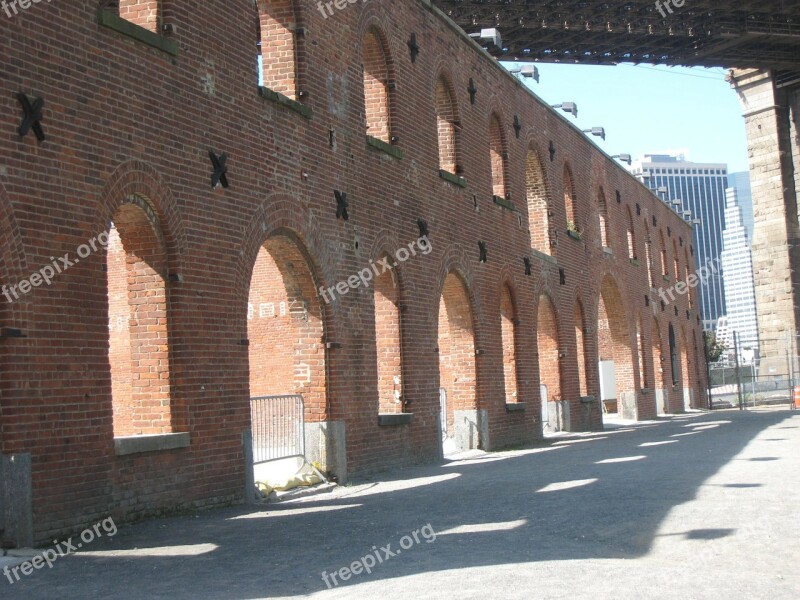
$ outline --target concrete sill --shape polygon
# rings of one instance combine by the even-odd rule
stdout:
[[[115,455],[120,456],[149,452],[171,450],[175,449],[186,448],[190,446],[190,433],[172,433],[170,434],[162,434],[142,435],[118,437],[114,437]]]
[[[527,403],[521,402],[514,403],[510,403],[506,402],[505,407],[507,412],[522,412],[526,411]]]
[[[264,98],[270,101],[285,107],[298,113],[310,120],[313,116],[313,110],[309,107],[286,96],[280,93],[263,86],[258,86],[259,95]]]
[[[373,136],[367,135],[366,138],[367,145],[385,153],[398,159],[402,159],[404,155],[403,150]]]
[[[593,403],[595,402],[595,398],[593,395],[581,396],[579,401],[583,404],[588,404]]]
[[[514,204],[511,200],[494,194],[492,198],[494,203],[504,208],[513,212],[517,210]]]
[[[665,275],[662,275],[663,281],[667,283],[671,282],[669,276]]]
[[[576,240],[580,240],[582,239],[582,235],[578,232],[570,229],[566,229],[568,237],[572,238]]]
[[[105,26],[131,38],[160,50],[173,56],[177,56],[179,51],[179,44],[174,40],[163,37],[145,28],[135,24],[121,17],[112,10],[102,8],[98,10],[98,22],[101,26]]]
[[[414,413],[389,413],[387,414],[378,414],[378,426],[397,426],[410,424]]]
[[[639,260],[635,258],[630,258],[629,260],[631,265],[638,266],[641,264]]]
[[[534,249],[531,249],[531,252],[534,257],[552,263],[557,266],[557,259],[550,255],[546,254]]]
[[[440,168],[439,172],[439,176],[446,181],[453,184],[466,189],[467,183],[464,177],[456,175]]]
[[[603,246],[602,249],[604,253],[605,254],[609,256],[613,256],[613,252],[612,248]]]

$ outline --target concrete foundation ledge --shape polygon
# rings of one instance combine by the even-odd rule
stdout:
[[[518,403],[506,403],[505,406],[507,412],[525,412],[527,405],[527,403],[520,402]]]
[[[190,446],[190,433],[171,433],[169,434],[162,434],[142,435],[118,437],[114,437],[115,455],[120,456],[147,452],[171,450],[175,449],[186,448]]]
[[[378,426],[395,426],[408,424],[412,421],[413,413],[390,413],[386,414],[378,414]]]

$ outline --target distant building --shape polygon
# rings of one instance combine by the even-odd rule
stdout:
[[[696,163],[684,160],[683,156],[676,156],[656,154],[645,154],[644,158],[633,163],[631,172],[666,203],[692,221],[697,221],[693,235],[693,245],[697,268],[717,266],[721,260],[725,202],[725,190],[728,186],[727,165],[722,163]],[[704,330],[715,330],[718,318],[726,314],[721,268],[711,273],[702,286],[698,286],[701,316]]]
[[[722,266],[727,323],[731,338],[728,347],[733,348],[732,331],[737,333],[739,350],[745,347],[758,348],[758,329],[753,271],[750,244],[742,219],[742,212],[737,202],[737,191],[729,187],[726,191],[726,207],[724,213],[725,226],[723,236]]]
[[[752,196],[750,181],[750,173],[746,171],[744,172],[730,173],[728,176],[728,185],[736,190],[738,204],[741,210],[742,216],[742,221],[747,234],[748,243],[752,245],[753,228],[754,218]]]

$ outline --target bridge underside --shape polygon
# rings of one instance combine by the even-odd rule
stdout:
[[[501,45],[488,44],[487,50],[501,60],[593,64],[642,63],[691,66],[754,68],[793,71],[800,71],[800,0],[735,0],[723,3],[706,0],[636,0],[597,2],[578,0],[529,0],[514,2],[510,0],[432,0],[436,5],[468,33],[476,33],[485,28],[496,28],[501,36]]]

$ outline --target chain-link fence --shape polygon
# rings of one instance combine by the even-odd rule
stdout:
[[[712,408],[724,408],[737,407],[742,408],[773,405],[789,407],[793,405],[794,388],[798,384],[800,361],[796,341],[787,336],[783,338],[762,340],[757,344],[738,341],[732,345],[721,359],[709,366],[709,381],[711,404]]]

